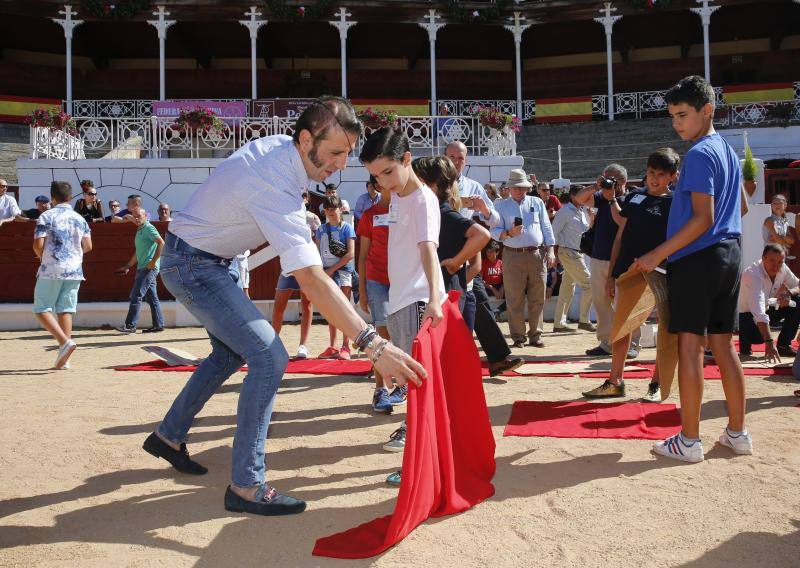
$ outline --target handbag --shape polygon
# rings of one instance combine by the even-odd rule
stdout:
[[[594,243],[595,237],[594,224],[591,228],[586,231],[581,235],[580,246],[580,252],[581,252],[587,255],[591,255]]]
[[[326,222],[326,230],[329,241],[329,249],[332,254],[337,257],[340,258],[347,254],[347,248],[346,244],[336,239],[332,239],[330,224]]]

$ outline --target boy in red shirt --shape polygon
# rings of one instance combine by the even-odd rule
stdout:
[[[495,299],[504,300],[503,273],[503,262],[499,255],[501,246],[497,241],[491,240],[484,250],[485,256],[485,260],[482,265],[481,274],[488,291],[490,291]],[[506,305],[504,301],[497,309],[496,313],[501,313],[506,310]]]
[[[358,263],[358,273],[364,275],[359,282],[359,306],[365,312],[370,314],[377,331],[382,338],[390,339],[387,324],[389,289],[388,266],[388,216],[391,193],[380,188],[380,200],[363,213],[357,228],[357,235],[360,240]],[[402,404],[406,401],[407,389],[397,387],[390,393],[386,387],[380,374],[374,370],[376,385],[372,404],[374,412],[391,413],[394,405]],[[370,180],[374,187],[378,187],[377,181],[371,175]]]

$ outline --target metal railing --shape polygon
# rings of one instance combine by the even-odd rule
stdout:
[[[172,118],[151,117],[147,118],[116,118],[102,117],[76,118],[78,140],[87,157],[96,158],[112,152],[114,157],[145,158],[190,157],[224,157],[249,142],[260,137],[278,134],[293,135],[295,119],[284,117],[262,118],[220,118],[225,126],[221,130],[191,131],[178,128]],[[408,137],[414,154],[441,155],[449,142],[462,141],[473,155],[513,155],[516,151],[514,132],[501,133],[480,125],[476,118],[469,116],[404,116],[399,118],[399,127]],[[35,137],[32,128],[31,153],[33,158],[47,157],[69,159],[65,153],[48,150],[52,145],[49,141]],[[364,140],[363,136],[357,143],[353,155],[358,155]]]
[[[501,100],[491,99],[477,99],[473,100],[459,99],[446,99],[437,101],[438,113],[442,115],[472,115],[480,106],[489,106],[507,114],[517,115],[517,101],[505,99]],[[522,120],[534,119],[535,115],[536,101],[532,99],[522,101],[523,107],[523,113]]]
[[[30,138],[31,158],[36,159],[49,159],[72,160],[85,158],[84,143],[81,138],[71,135],[64,131],[51,129],[46,127],[30,127]]]

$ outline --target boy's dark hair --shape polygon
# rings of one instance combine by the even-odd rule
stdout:
[[[374,186],[377,185],[377,179],[375,176],[371,175],[370,174],[369,178],[366,183],[367,186],[372,185]]]
[[[402,161],[403,156],[406,152],[410,152],[410,146],[408,138],[405,133],[394,129],[390,127],[383,127],[372,134],[367,138],[362,147],[359,158],[362,163],[369,163],[381,157],[385,157],[398,162]]]
[[[50,190],[51,198],[61,203],[68,202],[72,197],[72,189],[70,184],[65,181],[52,181]]]
[[[437,190],[437,197],[440,203],[447,202],[450,200],[453,194],[453,189],[458,178],[457,170],[451,160],[445,156],[436,156],[418,158],[412,161],[412,169],[420,180],[429,185],[435,183]]]
[[[786,254],[786,250],[783,245],[775,243],[769,243],[764,246],[762,253],[762,257],[770,253],[777,253]]]
[[[661,148],[650,154],[647,160],[647,167],[653,169],[670,173],[674,173],[678,171],[680,164],[680,157],[676,151],[668,146],[664,148]]]
[[[323,200],[323,209],[327,209],[340,208],[342,207],[342,203],[341,199],[337,196],[330,197],[325,197]]]
[[[300,133],[304,130],[308,130],[316,140],[321,140],[326,138],[332,128],[337,126],[357,139],[363,134],[363,126],[357,117],[354,109],[350,102],[340,97],[326,95],[321,97],[310,104],[300,115],[296,121],[293,136],[294,142],[299,142]]]
[[[499,252],[501,248],[501,244],[497,241],[493,239],[489,241],[484,250],[486,252],[494,251],[498,251]]]
[[[571,184],[569,188],[568,193],[571,197],[576,195],[585,188],[585,186],[580,184]]]
[[[84,179],[80,181],[80,185],[82,186],[86,186],[94,188],[95,187],[93,181],[89,179]]]
[[[692,75],[682,79],[668,90],[664,98],[667,104],[674,104],[686,103],[694,108],[698,111],[709,102],[714,106],[716,97],[714,89],[703,77],[696,75]]]

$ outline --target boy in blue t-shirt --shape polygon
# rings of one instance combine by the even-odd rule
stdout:
[[[682,422],[682,432],[654,445],[654,453],[684,461],[701,462],[704,456],[699,434],[700,411],[702,402],[704,349],[706,337],[721,370],[729,417],[728,424],[720,438],[720,443],[729,447],[737,454],[752,454],[752,442],[745,426],[745,393],[742,367],[731,341],[737,317],[737,305],[740,282],[741,248],[741,217],[745,211],[739,159],[732,148],[713,128],[715,91],[701,76],[690,76],[681,80],[666,93],[666,99],[675,130],[683,139],[695,142],[684,158],[669,217],[666,241],[651,252],[637,259],[632,268],[650,272],[667,259],[667,280],[670,315],[670,332],[679,334],[679,379]]]
[[[324,199],[322,205],[327,221],[317,229],[315,236],[322,260],[324,270],[337,284],[348,300],[352,289],[354,268],[353,261],[355,254],[355,232],[352,225],[342,220],[342,200],[337,196],[329,196]],[[351,355],[348,337],[344,335],[341,351],[335,347],[337,331],[335,326],[329,324],[330,345],[318,358],[327,358],[350,359]]]

